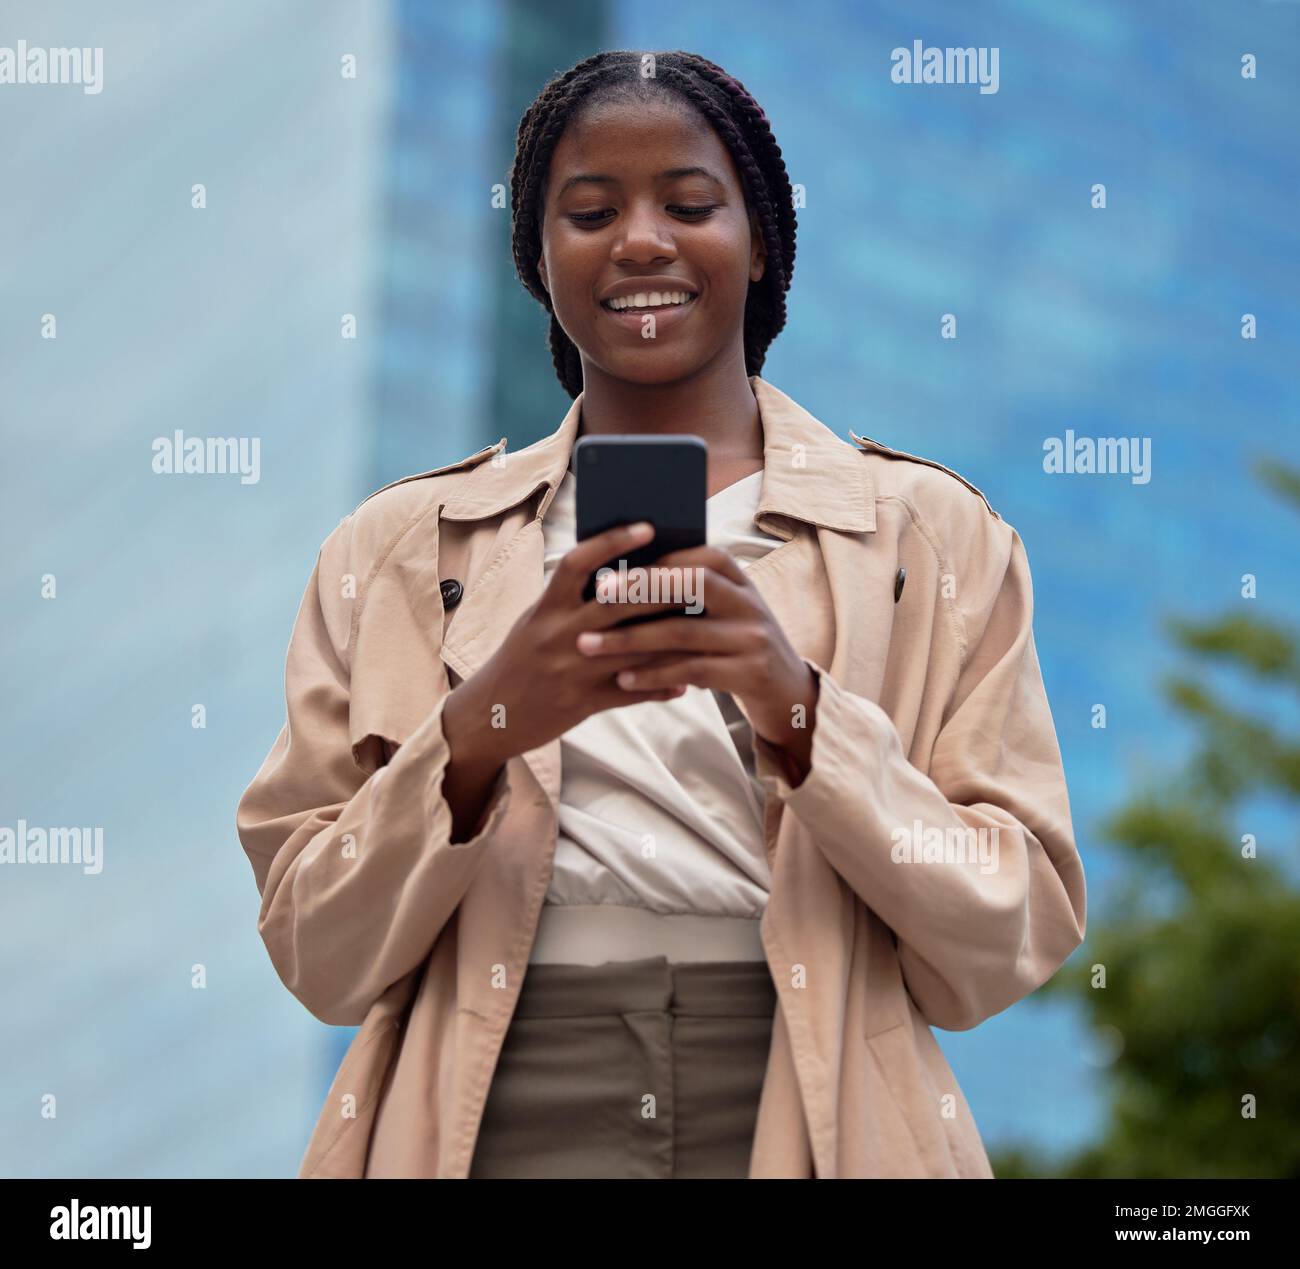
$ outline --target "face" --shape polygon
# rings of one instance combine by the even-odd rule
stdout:
[[[740,179],[727,148],[708,123],[691,108],[656,102],[636,105],[602,103],[591,106],[571,120],[554,150],[543,194],[542,256],[538,267],[561,327],[581,352],[585,374],[599,373],[637,384],[663,384],[692,376],[721,356],[736,355],[743,365],[743,318],[749,284],[762,278],[766,259],[756,219],[746,208]]]

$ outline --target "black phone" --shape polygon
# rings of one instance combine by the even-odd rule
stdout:
[[[606,563],[614,568],[621,557],[629,569],[647,566],[667,553],[707,544],[707,443],[699,436],[686,434],[658,435],[631,434],[579,437],[574,448],[574,468],[576,475],[576,539],[581,541],[619,525],[645,520],[653,525],[656,533],[649,543]],[[629,625],[689,611],[689,595],[683,607],[624,619],[619,625]],[[589,577],[583,596],[586,601],[594,598],[598,570]]]

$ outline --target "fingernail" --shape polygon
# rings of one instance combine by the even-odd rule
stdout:
[[[602,637],[599,633],[585,632],[578,636],[577,645],[579,651],[585,653],[595,652],[599,650],[602,642]]]
[[[629,688],[635,685],[636,681],[636,673],[630,670],[624,670],[618,674],[617,679],[620,686],[624,688]]]

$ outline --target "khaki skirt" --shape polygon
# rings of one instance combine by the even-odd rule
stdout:
[[[662,957],[599,965],[530,964],[490,1087],[470,1172],[471,1179],[538,1178],[746,1178],[778,997],[765,961],[673,963]]]

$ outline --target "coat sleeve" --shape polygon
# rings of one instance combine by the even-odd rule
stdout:
[[[1085,936],[1086,904],[1083,867],[1075,844],[1063,767],[1032,634],[1032,586],[1025,550],[1017,532],[1004,522],[990,520],[973,610],[962,613],[968,642],[926,773],[909,763],[893,721],[879,705],[842,687],[821,667],[808,661],[819,680],[810,769],[801,783],[792,789],[781,752],[759,738],[755,747],[772,790],[807,829],[815,844],[850,887],[894,932],[905,986],[927,1022],[946,1030],[966,1030],[1020,1000],[1052,976]],[[992,829],[983,840],[997,851],[967,862],[909,861],[908,844],[976,839],[966,829]]]
[[[323,544],[298,611],[287,654],[285,674],[286,719],[280,733],[236,809],[237,834],[251,863],[261,898],[258,929],[282,982],[319,1020],[336,1025],[358,1025],[385,989],[428,957],[436,939],[471,883],[512,795],[510,764],[499,774],[474,836],[462,843],[451,843],[452,815],[441,788],[450,750],[440,725],[446,692],[388,762],[369,773],[358,761],[349,738],[350,693],[347,654],[353,600],[339,599],[339,578],[352,571],[349,516]]]

